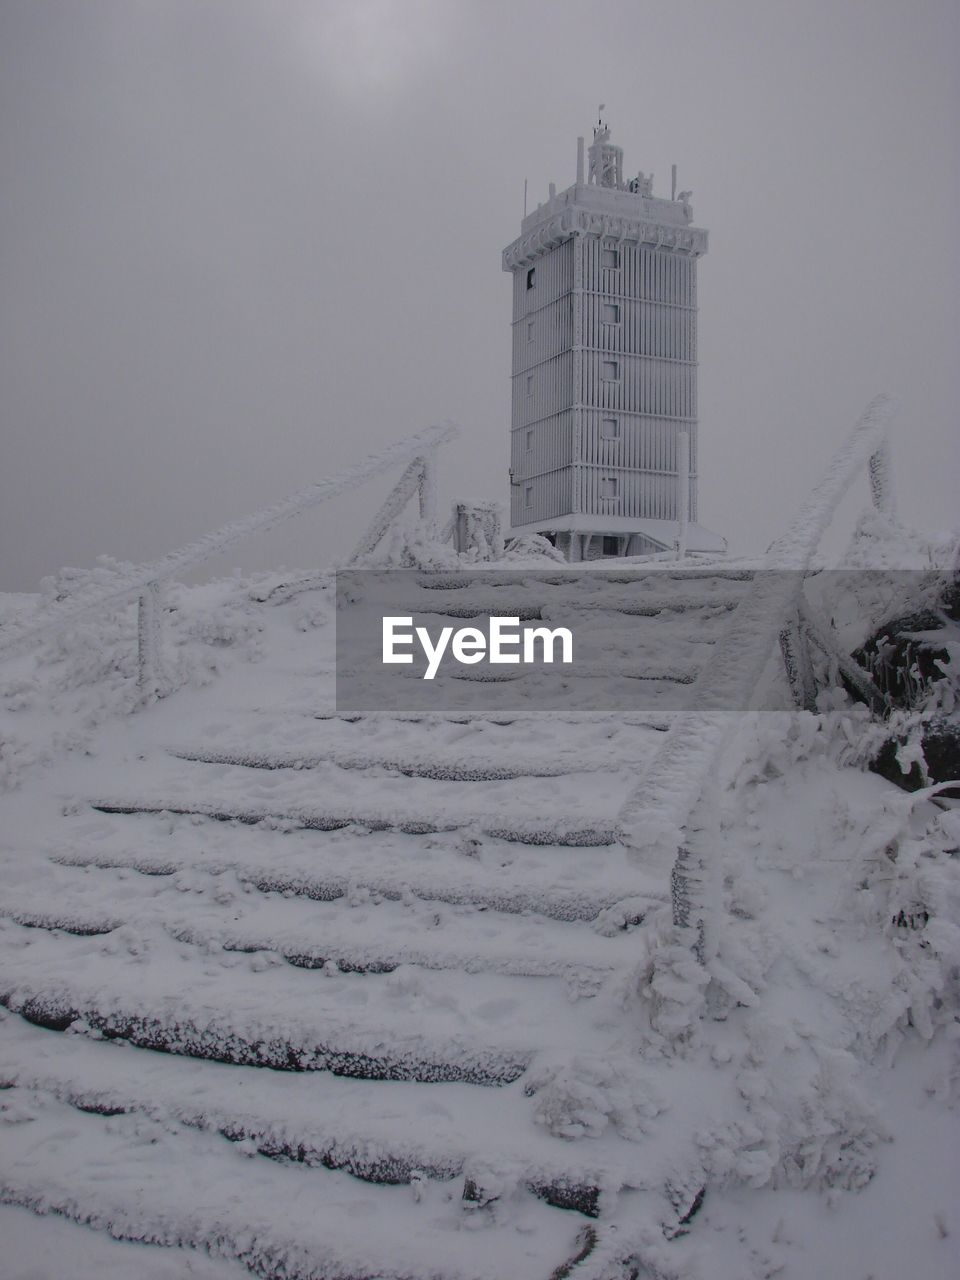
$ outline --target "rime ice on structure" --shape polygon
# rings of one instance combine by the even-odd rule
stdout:
[[[609,126],[600,119],[585,158],[583,139],[578,139],[577,182],[558,194],[551,183],[549,200],[523,219],[520,237],[503,251],[503,269],[513,274],[513,341],[511,461],[511,523],[514,532],[544,533],[572,560],[662,551],[677,545],[682,432],[690,442],[688,550],[723,552],[725,541],[697,524],[696,264],[707,248],[707,231],[693,226],[689,190],[669,199],[654,197],[652,174],[623,179],[623,150],[611,141]]]

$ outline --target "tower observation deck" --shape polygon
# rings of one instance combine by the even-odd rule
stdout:
[[[513,276],[511,471],[511,524],[514,533],[537,532],[546,535],[571,559],[644,554],[676,546],[680,521],[687,513],[686,544],[690,550],[723,552],[725,541],[697,524],[697,260],[707,249],[707,231],[694,226],[689,191],[662,198],[652,195],[653,175],[623,180],[623,150],[611,142],[609,126],[600,120],[585,156],[584,139],[578,139],[577,181],[558,194],[551,183],[549,199],[522,220],[520,236],[503,251],[503,269]],[[689,487],[686,513],[680,494],[684,474]]]

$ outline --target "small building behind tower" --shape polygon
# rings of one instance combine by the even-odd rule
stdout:
[[[662,198],[652,195],[652,174],[623,180],[623,150],[611,141],[609,127],[600,119],[587,154],[578,138],[577,182],[558,194],[551,183],[549,199],[523,219],[520,236],[503,253],[503,269],[513,276],[512,408],[510,481],[512,532],[545,534],[572,560],[672,550],[681,538],[690,551],[723,552],[725,541],[697,524],[697,260],[707,249],[707,232],[693,225],[689,191]]]

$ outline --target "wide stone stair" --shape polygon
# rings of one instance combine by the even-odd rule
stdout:
[[[262,672],[208,693],[204,725],[177,721],[177,695],[138,716],[149,748],[98,760],[89,792],[65,798],[63,817],[47,841],[42,873],[15,878],[0,891],[0,1097],[4,1127],[0,1199],[104,1229],[118,1237],[209,1251],[276,1280],[599,1276],[604,1230],[641,1191],[662,1197],[667,1233],[695,1209],[696,1186],[677,1196],[675,1172],[685,1126],[649,1101],[649,1129],[642,1141],[624,1125],[563,1118],[563,1082],[583,1057],[627,1064],[628,1088],[643,1096],[647,1072],[616,1012],[615,988],[638,962],[643,919],[668,904],[669,884],[631,864],[617,838],[617,816],[746,590],[750,574],[664,568],[636,582],[629,573],[561,570],[474,584],[470,574],[425,580],[415,614],[467,620],[495,610],[558,621],[578,609],[595,644],[596,671],[624,691],[619,710],[592,711],[582,695],[570,709],[542,713],[519,679],[509,702],[486,715],[481,701],[440,714],[338,713],[332,703],[331,662],[301,625],[305,597],[330,597],[324,583],[277,591],[259,604],[269,642]]]

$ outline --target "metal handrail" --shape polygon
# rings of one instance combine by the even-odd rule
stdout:
[[[100,583],[44,607],[22,624],[0,628],[0,657],[14,655],[44,636],[55,633],[90,613],[138,597],[140,601],[139,642],[141,687],[147,695],[156,693],[158,628],[161,609],[160,585],[177,574],[194,569],[216,554],[222,553],[248,537],[271,528],[361,484],[403,462],[420,458],[424,469],[432,474],[436,448],[459,434],[455,425],[449,423],[432,427],[389,446],[339,474],[314,483],[242,519],[236,520],[154,561],[136,567],[109,583]]]
[[[788,572],[758,573],[691,692],[698,709],[677,716],[660,747],[623,805],[618,820],[618,833],[632,860],[641,865],[671,872],[675,924],[697,925],[702,933],[698,951],[704,954],[704,918],[694,918],[705,909],[695,887],[705,879],[711,854],[702,824],[691,820],[734,727],[730,717],[717,714],[736,706],[747,707],[785,620],[798,608],[804,579],[824,533],[844,495],[864,468],[868,470],[874,507],[892,519],[895,511],[887,433],[893,405],[884,395],[871,402],[786,531],[770,545],[765,557],[766,568]]]

